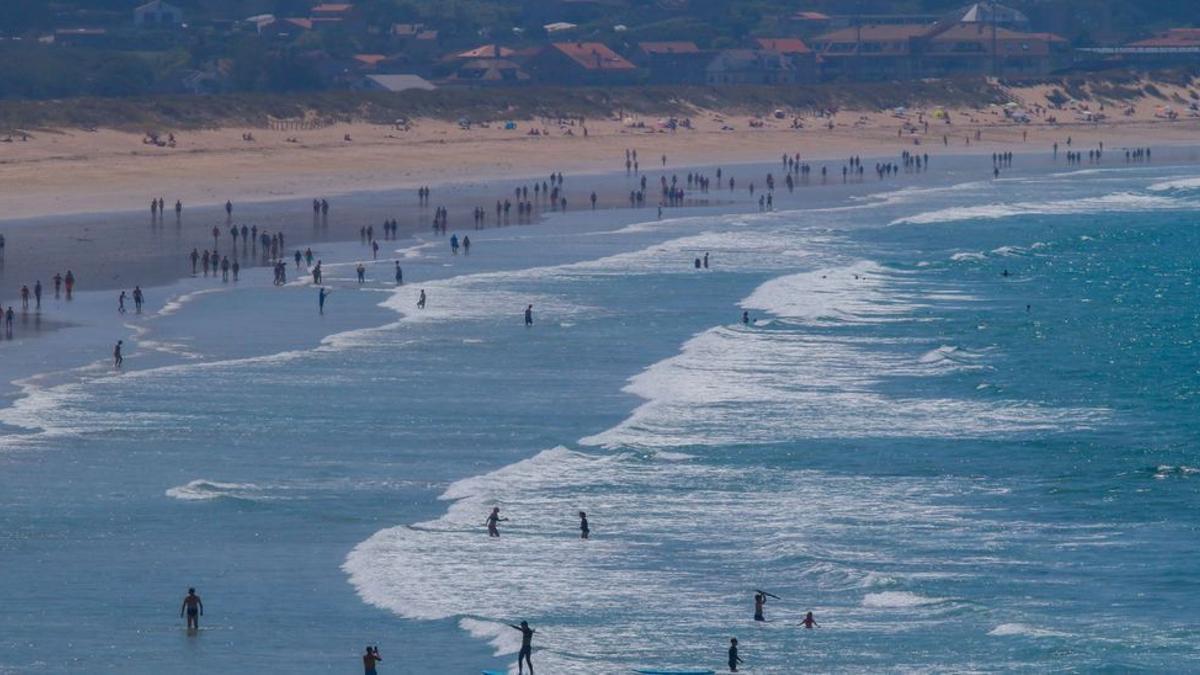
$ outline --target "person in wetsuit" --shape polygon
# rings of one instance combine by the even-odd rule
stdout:
[[[531,643],[535,630],[529,627],[528,623],[524,620],[518,625],[507,624],[512,628],[522,633],[522,645],[519,652],[518,659],[518,669],[519,675],[523,673],[524,664],[528,664],[530,675],[533,675],[534,671],[531,660]]]
[[[738,653],[738,642],[737,638],[731,638],[730,645],[728,652],[728,664],[730,672],[738,672],[737,666],[743,662]]]
[[[181,606],[180,617],[184,616],[185,612],[187,616],[187,628],[190,630],[198,630],[198,617],[203,615],[203,604],[200,598],[196,593],[194,588],[189,588]]]
[[[583,511],[579,511],[580,525],[581,539],[589,539],[590,535],[590,529],[586,513]]]
[[[526,326],[533,326],[532,306],[533,305],[529,304],[524,311],[524,320]]]

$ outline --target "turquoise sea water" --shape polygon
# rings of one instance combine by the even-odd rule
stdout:
[[[570,213],[533,226],[471,231],[472,254],[452,257],[443,237],[398,242],[408,285],[393,289],[386,260],[361,288],[351,279],[360,244],[325,244],[326,278],[336,288],[321,318],[310,286],[272,287],[258,270],[235,289],[196,279],[154,290],[149,313],[119,323],[59,331],[25,362],[18,393],[0,413],[0,672],[356,672],[363,645],[379,644],[385,672],[467,673],[514,667],[519,634],[503,625],[525,619],[538,629],[534,662],[543,673],[620,673],[636,668],[722,668],[729,637],[738,636],[748,672],[1081,670],[1183,672],[1200,668],[1198,637],[1200,489],[1198,221],[1200,190],[1194,166],[1122,166],[1076,171],[1037,167],[994,182],[978,157],[949,173],[888,180],[873,193],[830,186],[778,194],[778,212],[759,214],[749,202],[675,212],[656,222],[650,209]],[[130,340],[126,372],[117,374],[78,348],[84,337],[118,330]],[[195,585],[208,609],[199,636],[182,632],[177,603]],[[494,504],[507,516],[500,539],[488,539],[481,523]],[[774,592],[764,625],[752,621],[755,588]],[[588,511],[593,539],[578,540],[577,511]],[[804,632],[797,624],[810,609],[822,627]],[[531,302],[536,325],[522,326],[521,310]],[[747,178],[779,167],[737,168]],[[708,251],[710,270],[691,266]],[[414,308],[423,287],[430,306]]]

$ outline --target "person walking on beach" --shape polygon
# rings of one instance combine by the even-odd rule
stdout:
[[[192,266],[192,275],[194,276],[197,272],[197,265],[199,258],[199,254],[196,248],[194,248],[190,255],[190,258]]]
[[[580,525],[580,533],[581,539],[589,539],[590,535],[590,529],[586,513],[583,511],[579,511]]]
[[[187,594],[183,600],[181,607],[180,616],[184,616],[186,611],[187,623],[187,627],[189,631],[194,631],[199,629],[198,618],[204,614],[203,604],[200,597],[196,593],[194,588],[189,588]]]
[[[227,200],[225,206],[225,210],[227,214],[227,218],[231,216],[233,208],[232,202]]]
[[[485,523],[488,531],[489,537],[494,537],[498,538],[500,535],[498,531],[498,522],[509,520],[500,516],[500,508],[495,506],[487,518]]]
[[[325,303],[326,299],[330,293],[326,288],[322,287],[319,290],[318,300],[319,306],[319,314],[323,315],[323,310]]]
[[[524,311],[524,320],[526,326],[533,326],[532,306],[533,305],[529,304]]]
[[[424,309],[426,305],[426,294],[424,290],[425,289],[421,289],[419,294],[419,298],[417,304],[418,309]]]
[[[64,278],[66,300],[71,300],[72,298],[73,289],[75,282],[75,278],[72,271],[68,270]]]
[[[532,647],[531,644],[533,636],[536,631],[530,627],[526,621],[522,620],[519,625],[508,624],[508,626],[522,633],[522,644],[518,656],[518,669],[519,675],[523,673],[524,665],[528,665],[530,675],[534,674],[531,658]]]
[[[42,295],[42,286],[39,278],[35,283],[34,289],[35,305],[36,309],[40,310],[41,299]]]
[[[377,647],[367,646],[364,654],[362,657],[364,669],[364,675],[377,675],[376,664],[382,660]]]
[[[395,261],[395,282],[398,286],[403,284],[403,273],[399,261]]]
[[[122,314],[126,313],[125,301],[126,293],[123,289],[118,296],[118,313]]]
[[[738,642],[737,638],[731,638],[730,645],[728,652],[728,667],[731,672],[738,672],[738,665],[744,662],[739,656],[738,647]]]
[[[15,314],[13,307],[10,305],[7,309],[4,316],[5,320],[5,325],[6,335],[11,338],[13,331],[13,326]]]
[[[30,290],[27,285],[22,285],[20,290],[20,294],[22,302],[23,311],[27,311],[29,307]]]
[[[808,611],[803,619],[802,624],[805,629],[811,629],[819,626],[813,617],[813,613],[810,611]]]
[[[380,247],[377,240],[372,240],[372,249],[373,259],[378,259],[378,252]]]
[[[363,264],[359,263],[356,268],[357,278],[358,283],[361,284],[365,283],[365,267]]]
[[[135,309],[136,313],[141,314],[144,301],[144,295],[139,285],[138,287],[136,284],[132,294],[135,305]]]
[[[470,251],[470,244],[471,246],[469,235],[464,235],[462,242],[462,246],[464,251],[464,255],[469,255]]]
[[[124,341],[118,340],[114,347],[113,353],[114,363],[114,367],[119,368],[122,366],[123,362],[122,347]]]

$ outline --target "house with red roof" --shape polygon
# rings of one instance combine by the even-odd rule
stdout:
[[[557,84],[620,84],[633,82],[637,76],[638,67],[602,43],[596,42],[555,42],[545,47],[528,62],[527,66],[532,74],[540,81]]]
[[[649,82],[657,84],[704,84],[706,79],[705,68],[712,57],[711,53],[700,49],[693,41],[664,41],[662,42],[639,42],[633,53],[633,61],[646,70]]]
[[[811,82],[817,80],[816,55],[802,39],[794,37],[759,37],[754,40],[758,50],[782,55],[790,64],[790,69],[795,82]]]
[[[922,25],[895,24],[850,26],[815,37],[811,41],[817,56],[822,77],[826,79],[877,80],[903,80],[918,77],[943,77],[963,75],[994,75],[1004,77],[1041,76],[1068,65],[1071,57],[1068,42],[1059,36],[1047,33],[1029,33],[972,22],[946,21]]]

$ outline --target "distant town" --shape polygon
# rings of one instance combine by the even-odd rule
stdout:
[[[1079,36],[1069,15],[1032,17],[1018,8],[992,2],[973,3],[934,13],[873,13],[862,8],[889,8],[889,3],[814,2],[812,7],[769,15],[760,10],[742,26],[731,26],[728,7],[713,15],[721,27],[704,29],[704,13],[685,0],[659,2],[646,10],[632,0],[547,0],[533,12],[524,4],[518,26],[512,17],[463,16],[466,5],[453,4],[439,15],[389,3],[266,3],[288,11],[220,17],[203,0],[152,0],[143,4],[108,2],[58,2],[1,29],[0,52],[9,54],[0,70],[0,98],[48,98],[74,95],[209,94],[243,91],[366,90],[400,91],[449,87],[519,87],[525,85],[781,85],[839,81],[864,82],[975,76],[1022,80],[1069,72],[1113,68],[1191,68],[1200,63],[1200,29],[1184,27],[1104,29],[1095,32],[1111,41],[1099,44],[1095,35]],[[610,17],[646,16],[646,26],[611,22]],[[265,3],[237,2],[224,5],[254,7]],[[468,6],[482,13],[489,5]]]

